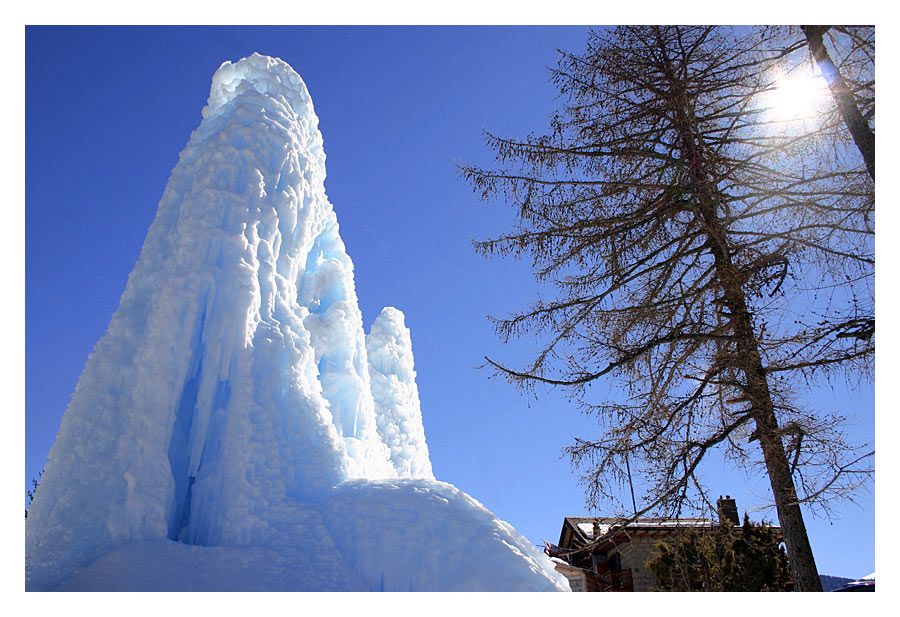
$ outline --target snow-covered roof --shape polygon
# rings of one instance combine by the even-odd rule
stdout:
[[[627,529],[637,531],[641,530],[679,528],[706,528],[714,526],[716,523],[710,519],[697,517],[689,517],[685,518],[642,518],[627,524]],[[567,520],[589,541],[606,535],[615,528],[623,526],[623,519],[611,517],[568,517]],[[595,524],[598,532],[596,536],[594,532]]]

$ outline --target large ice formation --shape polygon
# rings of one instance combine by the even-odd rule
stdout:
[[[340,237],[336,216],[324,192],[325,154],[310,96],[301,78],[283,61],[255,54],[236,63],[225,62],[215,74],[202,119],[174,169],[116,313],[88,360],[65,415],[26,522],[26,589],[566,590],[567,584],[527,540],[464,493],[434,479],[424,435],[409,332],[400,311],[386,307],[366,337],[353,281],[353,266]]]

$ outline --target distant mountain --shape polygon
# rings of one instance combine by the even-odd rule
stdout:
[[[848,583],[852,582],[856,579],[826,575],[820,575],[823,591],[827,592],[832,591]]]

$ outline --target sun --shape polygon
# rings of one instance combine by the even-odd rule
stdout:
[[[828,99],[829,95],[827,84],[820,74],[805,73],[797,74],[783,75],[776,79],[771,90],[767,91],[763,96],[763,105],[766,109],[768,119],[779,122],[788,122],[811,119],[817,115]]]

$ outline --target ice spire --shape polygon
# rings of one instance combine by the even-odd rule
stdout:
[[[410,330],[406,327],[403,313],[394,307],[386,307],[375,321],[366,340],[372,391],[375,401],[377,429],[382,440],[391,450],[391,461],[400,477],[415,477],[434,478],[426,442],[415,375]]]
[[[80,548],[160,536],[208,544],[251,538],[265,531],[258,512],[282,496],[309,496],[352,477],[395,477],[387,448],[378,438],[366,366],[365,340],[353,282],[351,262],[338,235],[337,219],[324,191],[325,161],[318,121],[304,83],[285,62],[255,54],[237,63],[226,62],[215,74],[201,124],[180,156],[116,314],[86,365],[48,461],[31,528],[67,515],[66,505],[79,508],[91,531]]]
[[[138,567],[132,574],[115,559],[157,545],[157,553],[220,563],[220,553],[189,551],[181,547],[267,547],[263,562],[289,563],[295,585],[339,589],[351,579],[341,568],[355,567],[354,588],[454,587],[455,582],[424,567],[411,574],[407,566],[421,548],[423,537],[441,520],[470,525],[467,537],[480,539],[479,559],[492,552],[518,585],[556,586],[526,541],[459,490],[433,480],[414,378],[410,337],[399,311],[386,308],[366,340],[353,279],[353,265],[340,238],[336,215],[324,191],[325,157],[317,120],[307,88],[291,67],[281,60],[255,54],[235,63],[225,62],[215,74],[203,116],[173,170],[138,260],[107,331],[89,357],[52,448],[26,524],[26,584],[29,589],[54,589],[78,568],[104,567],[104,554],[118,564],[100,578],[109,589],[110,575],[126,585],[148,580]],[[338,517],[365,517],[367,534],[351,541]],[[231,567],[234,581],[246,581],[254,569],[246,551]],[[406,529],[392,529],[400,512],[408,515],[407,527],[420,526],[408,548]],[[167,588],[197,588],[175,575]],[[308,553],[311,545],[332,556],[329,561]],[[460,573],[471,571],[466,556],[460,555]],[[316,582],[312,572],[327,573],[329,582]],[[83,578],[68,583],[86,589]],[[189,573],[192,560],[178,565]],[[379,545],[371,537],[380,528]]]

